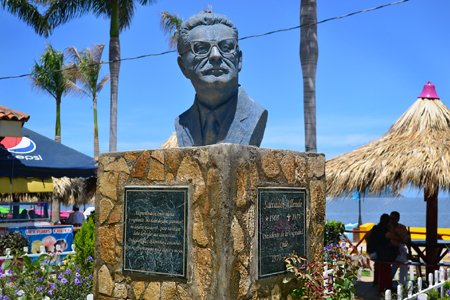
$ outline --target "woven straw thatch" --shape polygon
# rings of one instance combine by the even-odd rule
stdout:
[[[75,204],[83,205],[85,204],[94,203],[95,199],[96,178],[92,177],[87,179],[62,177],[63,178],[53,178],[53,182],[54,188],[53,195],[58,201],[66,206],[69,206]]]
[[[87,179],[62,177],[63,178],[53,178],[53,195],[50,193],[36,193],[28,194],[26,193],[14,194],[14,196],[7,194],[0,194],[0,202],[13,202],[13,197],[17,199],[20,202],[40,202],[45,201],[51,203],[53,197],[58,201],[66,206],[70,206],[74,204],[82,205],[87,204],[94,203],[95,199],[96,183],[96,178],[92,177]]]
[[[51,197],[51,193],[17,193],[13,194],[4,193],[0,194],[0,201],[1,203],[10,202],[14,202],[14,198],[15,199],[19,202],[46,202],[51,203],[52,198]]]
[[[177,138],[176,133],[173,133],[171,137],[162,145],[158,148],[174,148],[178,147]]]
[[[450,191],[450,110],[439,99],[419,98],[393,125],[386,134],[377,140],[354,150],[331,159],[326,162],[327,197],[338,197],[344,193],[355,190],[364,191],[368,188],[370,192],[377,193],[388,187],[395,193],[399,193],[403,189],[409,185],[420,188],[427,188],[428,192],[433,193],[439,190]]]

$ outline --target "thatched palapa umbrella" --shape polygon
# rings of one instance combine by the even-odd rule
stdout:
[[[424,199],[427,203],[426,222],[426,241],[430,243],[437,243],[438,205],[438,191],[450,191],[450,110],[440,99],[437,95],[433,84],[428,82],[417,100],[391,127],[387,133],[378,139],[354,150],[331,159],[326,162],[327,197],[338,197],[344,193],[356,190],[361,192],[367,189],[372,193],[378,193],[387,188],[391,188],[394,193],[399,193],[406,187],[416,187],[424,190]],[[437,251],[427,250],[427,261],[433,264],[437,263]]]

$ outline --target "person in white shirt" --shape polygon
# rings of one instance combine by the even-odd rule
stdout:
[[[396,211],[392,211],[390,215],[390,222],[388,226],[389,230],[394,233],[398,237],[399,237],[401,241],[391,240],[392,245],[399,247],[399,253],[396,259],[397,262],[408,262],[407,255],[407,249],[405,244],[409,239],[408,235],[408,231],[405,225],[399,223],[400,218],[400,214]],[[407,277],[408,265],[392,265],[392,277],[394,277],[398,269],[400,269],[399,277],[399,281],[402,285],[406,285],[407,281]]]

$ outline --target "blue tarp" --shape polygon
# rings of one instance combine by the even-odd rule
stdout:
[[[26,136],[21,138],[11,137],[0,138],[0,176],[6,176],[11,178],[20,177],[37,177],[42,178],[55,177],[59,178],[64,176],[71,177],[90,177],[96,175],[97,165],[93,158],[86,155],[26,128],[22,128],[23,135]]]

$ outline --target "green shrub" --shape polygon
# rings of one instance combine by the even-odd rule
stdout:
[[[343,223],[339,221],[332,220],[332,221],[327,220],[325,224],[324,231],[324,246],[329,246],[329,245],[338,243],[342,238],[344,234],[345,227]]]
[[[89,257],[93,258],[95,251],[95,226],[93,218],[88,218],[88,221],[83,224],[79,232],[75,235],[74,240],[76,254],[75,258],[75,262],[78,266],[87,268],[86,262],[90,261]]]
[[[295,299],[326,299],[341,300],[360,299],[354,295],[355,291],[355,283],[358,279],[359,270],[364,269],[370,269],[368,257],[366,254],[350,255],[347,249],[338,244],[329,245],[323,250],[328,253],[329,260],[328,269],[332,271],[328,276],[324,276],[322,272],[322,268],[325,264],[310,261],[304,256],[298,256],[293,253],[284,259],[288,271],[293,273],[298,283],[298,287],[292,291],[291,296]],[[282,280],[285,284],[293,279],[291,273]]]
[[[22,253],[16,253],[13,260],[7,260],[3,262],[2,267],[10,276],[0,276],[0,299],[7,300],[42,300],[50,298],[54,300],[86,300],[86,296],[92,293],[93,289],[93,277],[92,275],[94,266],[92,258],[88,258],[84,265],[90,266],[87,268],[82,268],[77,265],[70,259],[65,259],[62,267],[55,265],[51,266],[47,264],[55,257],[46,254],[42,254],[36,259],[32,259]]]
[[[17,252],[22,252],[24,247],[26,247],[30,248],[30,238],[23,235],[18,231],[13,231],[15,232],[7,232],[3,235],[0,236],[0,256],[3,256],[8,248],[11,249],[11,254],[15,254]]]
[[[51,276],[52,272],[59,268],[56,266],[49,266],[48,263],[51,258],[52,257],[46,254],[41,254],[38,259],[33,259],[25,255],[25,252],[17,252],[14,256],[14,260],[5,260],[2,264],[1,268],[7,273],[11,274],[11,276],[0,276],[1,299],[9,299],[14,300],[18,299],[27,300],[45,299],[45,296],[51,297],[53,293],[52,288],[55,284],[55,279]]]

